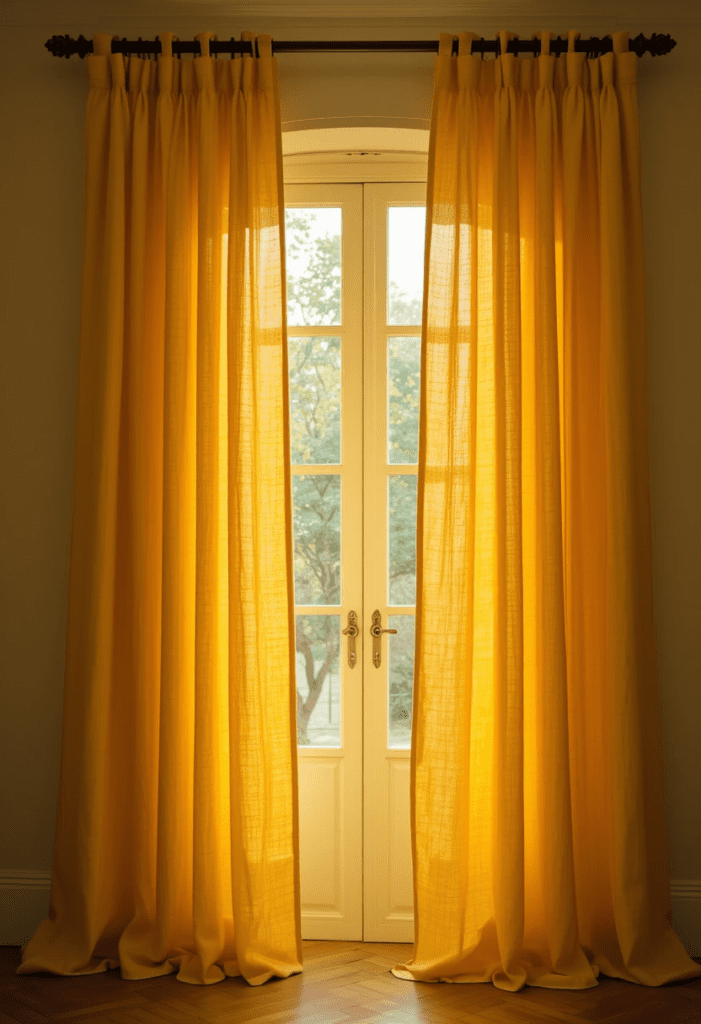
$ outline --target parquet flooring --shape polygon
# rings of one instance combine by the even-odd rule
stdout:
[[[599,988],[573,992],[527,988],[515,994],[501,992],[489,984],[461,985],[414,983],[395,979],[389,968],[411,956],[410,945],[351,942],[304,942],[304,973],[285,980],[274,980],[254,989],[240,979],[227,979],[208,987],[191,986],[177,981],[174,975],[142,981],[122,981],[118,971],[70,978],[49,975],[17,976],[14,972],[21,959],[18,947],[0,947],[0,1024],[45,1024],[48,1020],[68,1024],[341,1024],[607,1024],[701,1024],[701,979],[653,989],[601,977]]]

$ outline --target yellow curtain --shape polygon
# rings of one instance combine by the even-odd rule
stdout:
[[[85,255],[62,765],[50,913],[28,945],[19,972],[92,973],[119,966],[124,978],[144,978],[174,972],[186,983],[207,984],[240,974],[253,985],[302,970],[299,906],[291,527],[284,292],[282,163],[277,71],[268,36],[258,36],[260,56],[218,61],[209,56],[209,33],[201,33],[202,57],[173,60],[170,34],[162,35],[163,53],[156,62],[110,54],[110,37],[98,35],[88,69]]]
[[[491,982],[500,987],[590,988],[600,972],[651,986],[700,974],[670,927],[652,619],[641,205],[635,54],[628,52],[626,32],[614,36],[614,52],[592,60],[572,51],[558,60],[549,54],[549,33],[542,33],[542,55],[535,60],[506,54],[507,33],[501,33],[502,56],[490,62],[468,54],[473,34],[463,33],[458,57],[451,57],[452,36],[442,36],[436,72],[430,140],[419,472],[417,649],[412,761],[412,809],[416,926],[413,960],[393,973],[420,981]]]

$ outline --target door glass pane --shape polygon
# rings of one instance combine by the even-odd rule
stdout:
[[[388,704],[388,747],[409,749],[411,745],[411,731],[413,688],[415,628],[415,617],[411,615],[391,615],[389,619],[389,628],[397,629],[397,635],[389,635]]]
[[[290,388],[290,420],[291,460],[293,465],[314,464],[340,464],[341,414],[341,337],[288,337],[288,353]]]
[[[394,325],[417,325],[421,323],[423,294],[424,237],[425,229],[425,207],[389,207],[388,214],[387,323]]]
[[[296,669],[298,746],[340,747],[340,615],[296,615]]]
[[[294,475],[292,479],[293,489],[293,520],[295,587],[295,604],[300,605],[340,605],[340,511],[341,489],[340,475],[324,475]]]
[[[390,464],[418,464],[418,440],[421,336],[408,337],[389,337],[388,342],[388,460]]]
[[[389,477],[388,497],[389,501],[389,548],[388,603],[392,605],[411,605],[415,604],[416,578],[416,519],[417,475],[393,475]]]
[[[288,322],[289,326],[332,325],[341,324],[341,208],[301,208],[287,207],[286,212],[286,255]]]

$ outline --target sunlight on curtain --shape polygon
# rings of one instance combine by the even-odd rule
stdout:
[[[412,962],[393,971],[399,977],[423,981],[492,982],[498,987],[588,988],[603,973],[652,986],[700,973],[670,928],[652,620],[640,171],[634,54],[627,52],[627,33],[614,35],[614,52],[592,61],[573,51],[558,61],[549,54],[549,33],[542,33],[543,54],[533,61],[505,53],[493,62],[469,55],[472,33],[462,33],[459,56],[451,57],[452,36],[442,36],[436,72],[429,161],[419,477],[416,683],[412,759],[412,801],[416,936]]]
[[[98,34],[88,65],[86,224],[73,530],[61,780],[50,914],[27,946],[19,973],[84,974],[120,966],[123,978],[144,978],[178,971],[179,980],[204,985],[240,974],[253,985],[302,970],[299,903],[291,524],[283,260],[282,163],[277,68],[268,36],[258,36],[260,57],[218,61],[209,56],[209,33],[201,33],[202,57],[174,61],[168,32],[158,62],[110,54],[110,37]]]

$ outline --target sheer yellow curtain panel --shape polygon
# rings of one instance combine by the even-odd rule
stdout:
[[[549,54],[549,33],[541,33],[542,53],[535,60],[506,53],[507,33],[500,33],[502,56],[487,62],[469,54],[472,33],[460,34],[458,56],[451,56],[452,36],[442,36],[436,71],[429,158],[419,474],[417,647],[412,759],[412,811],[416,928],[413,958],[396,976],[423,981],[486,982],[509,991],[528,985],[571,989],[593,987],[600,973],[651,986],[700,974],[670,927],[652,617],[641,204],[635,57],[623,32],[614,35],[614,52],[594,60],[575,52],[573,31],[569,54],[557,59]]]
[[[209,55],[210,33],[200,33],[201,57],[172,59],[172,34],[161,35],[163,51],[156,62],[110,54],[110,37],[98,35],[88,63],[89,89],[86,130],[86,217],[73,525],[61,775],[50,912],[24,951],[19,973],[87,974],[119,967],[124,978],[139,979],[175,972],[184,983],[209,984],[239,974],[253,985],[301,971],[298,863],[293,617],[284,289],[282,163],[277,68],[268,36],[258,36],[259,56],[217,61]]]

